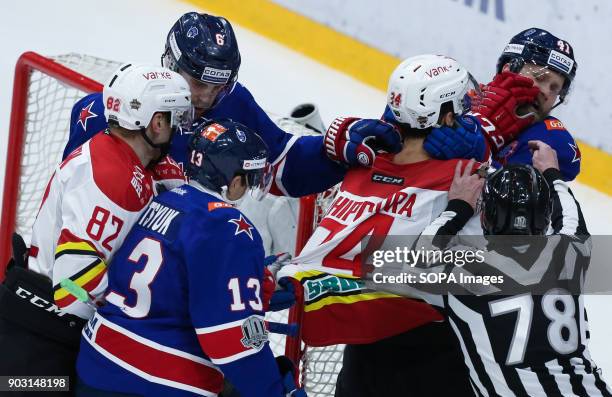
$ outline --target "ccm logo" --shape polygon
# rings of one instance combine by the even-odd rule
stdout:
[[[61,317],[65,314],[54,304],[19,286],[16,291],[16,295],[24,299],[29,300],[30,303],[36,306],[45,310],[45,311],[53,313]]]
[[[449,97],[453,95],[455,95],[455,91],[451,91],[453,92],[449,92],[441,95],[440,96],[441,99]]]
[[[397,185],[403,185],[404,183],[404,178],[400,177],[388,176],[381,174],[380,174],[374,173],[371,178],[372,182],[379,183]]]

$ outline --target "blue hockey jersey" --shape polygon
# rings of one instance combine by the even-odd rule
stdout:
[[[244,397],[281,396],[283,390],[279,371],[268,343],[261,294],[264,252],[260,235],[245,216],[217,195],[191,185],[183,185],[158,196],[142,214],[109,266],[109,286],[105,297],[107,301],[84,328],[76,370],[86,384],[99,389],[151,396],[186,396],[197,395],[214,396],[222,390],[224,375]]]
[[[248,89],[237,82],[234,89],[213,108],[207,111],[201,119],[194,121],[194,126],[199,125],[207,119],[229,118],[245,125],[259,134],[270,149],[270,162],[277,167],[274,193],[297,197],[323,191],[340,182],[345,173],[345,168],[327,158],[324,152],[322,136],[307,136],[297,137],[283,131],[273,122],[257,103]],[[107,126],[104,116],[104,106],[101,92],[88,95],[77,102],[72,109],[69,140],[63,153],[64,158],[71,152]],[[178,131],[172,142],[170,154],[178,163],[185,163],[190,132],[186,131]]]
[[[535,123],[527,128],[518,136],[516,140],[510,143],[501,150],[495,158],[494,165],[498,167],[507,164],[532,164],[532,154],[528,146],[528,141],[533,140],[540,140],[551,146],[557,153],[561,173],[565,181],[573,181],[580,172],[581,154],[577,144],[571,135],[565,128],[561,121],[549,115],[545,120]]]

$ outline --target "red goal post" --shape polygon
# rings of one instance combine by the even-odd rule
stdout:
[[[22,160],[25,148],[28,107],[28,100],[30,92],[30,78],[33,72],[37,71],[84,92],[89,93],[102,90],[102,84],[67,67],[50,59],[33,52],[26,52],[19,57],[15,68],[12,103],[7,148],[7,154],[2,205],[2,222],[0,226],[0,281],[4,278],[5,267],[12,253],[11,243],[12,239],[12,233],[16,230],[19,195],[22,190],[20,184]]]

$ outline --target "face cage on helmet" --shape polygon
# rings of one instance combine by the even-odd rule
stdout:
[[[528,63],[533,65],[539,67],[538,71],[538,75],[553,72],[559,75],[564,78],[563,84],[561,88],[557,94],[556,94],[559,100],[551,109],[551,111],[558,106],[563,103],[565,103],[567,98],[570,91],[572,80],[564,73],[553,68],[548,65],[543,65],[533,60],[528,62]],[[527,63],[523,60],[523,66]]]
[[[187,108],[177,109],[171,110],[171,121],[170,119],[171,127],[174,129],[180,128],[181,129],[188,130],[191,128],[194,118],[194,109],[192,105]]]
[[[515,55],[502,55],[498,64],[498,74],[502,71],[504,66],[508,64],[510,71],[519,74],[526,62],[554,72],[560,74],[564,79],[564,83],[559,93],[558,94],[559,102],[554,105],[551,110],[563,103],[565,103],[569,95],[573,80],[575,76],[576,65],[573,66],[572,71],[568,73],[553,68],[539,57],[531,57],[528,59],[521,55],[513,54]]]
[[[272,184],[273,178],[273,168],[269,162],[266,162],[264,167],[256,170],[247,172],[245,175],[245,177],[250,196],[257,201],[261,201],[266,195],[269,191]]]

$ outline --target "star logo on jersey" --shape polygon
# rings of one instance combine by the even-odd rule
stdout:
[[[568,143],[574,153],[574,157],[573,158],[572,163],[577,162],[581,160],[581,154],[580,150],[577,145],[577,144]]]
[[[245,233],[252,241],[253,239],[253,235],[252,230],[254,229],[252,225],[248,223],[241,213],[239,219],[232,219],[227,221],[236,225],[235,236],[240,235],[238,234]]]
[[[92,107],[94,103],[93,100],[90,104],[81,109],[77,123],[78,124],[82,125],[83,130],[86,130],[87,126],[87,122],[89,119],[97,117],[98,115],[91,111]]]

